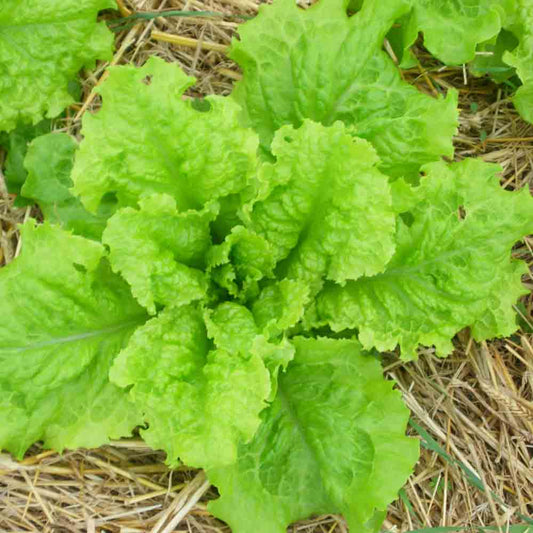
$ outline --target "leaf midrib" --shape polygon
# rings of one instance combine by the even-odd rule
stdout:
[[[336,505],[332,502],[326,489],[322,475],[322,466],[319,458],[307,435],[304,427],[299,419],[295,410],[284,387],[283,380],[280,378],[278,385],[278,397],[283,408],[300,437],[305,449],[315,464],[318,471],[318,476],[321,485],[322,493],[328,500],[332,506]]]
[[[49,340],[35,343],[24,346],[10,347],[4,347],[0,348],[0,353],[4,352],[19,353],[65,344],[74,343],[91,339],[101,336],[111,335],[120,331],[141,325],[144,321],[145,317],[140,317],[139,318],[104,328],[88,331],[74,335],[70,335],[63,337],[55,337]]]

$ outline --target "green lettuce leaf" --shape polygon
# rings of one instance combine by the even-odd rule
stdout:
[[[7,154],[4,169],[4,175],[7,188],[10,193],[18,195],[16,201],[16,206],[23,206],[32,203],[30,200],[20,197],[21,189],[27,177],[27,171],[23,164],[27,153],[29,143],[35,138],[50,132],[51,122],[47,119],[33,126],[31,125],[20,125],[9,133],[0,138],[0,146],[6,150]]]
[[[409,58],[409,49],[416,40],[419,32],[423,33],[425,47],[435,56],[447,65],[458,65],[472,61],[475,57],[476,48],[479,44],[489,40],[498,35],[506,18],[506,12],[514,0],[470,0],[466,2],[453,0],[416,0],[410,13],[402,19],[400,31],[402,49],[398,51],[401,58],[403,54],[403,65]]]
[[[252,300],[259,294],[259,281],[266,277],[272,277],[275,264],[272,248],[266,239],[240,225],[234,227],[222,244],[213,246],[208,252],[208,270],[213,280],[231,296],[243,301]]]
[[[280,376],[278,393],[274,402],[262,415],[262,423],[252,442],[240,445],[237,463],[227,467],[207,470],[209,478],[219,489],[222,497],[210,504],[210,511],[228,523],[234,533],[284,533],[291,522],[320,513],[343,513],[352,532],[372,531],[364,527],[373,517],[376,510],[383,510],[396,496],[418,458],[418,442],[404,436],[409,414],[392,382],[383,380],[380,362],[362,351],[358,342],[350,340],[314,339],[295,338],[296,355],[286,373]]]
[[[253,303],[252,308],[255,320],[259,328],[266,333],[267,337],[274,337],[282,334],[294,326],[303,318],[305,309],[310,300],[310,291],[307,283],[297,280],[284,279],[278,282],[272,283],[264,287],[258,297]]]
[[[533,123],[533,5],[530,0],[472,0],[468,2],[458,2],[454,0],[418,0],[413,5],[412,11],[401,19],[400,28],[392,31],[392,42],[397,44],[397,53],[402,59],[402,66],[409,66],[408,48],[415,42],[420,30],[424,35],[424,45],[430,52],[447,65],[456,65],[473,61],[472,70],[475,75],[487,73],[497,82],[505,81],[515,70],[523,84],[517,91],[512,100],[521,116],[526,120]],[[493,52],[492,56],[476,55],[476,51],[483,52]]]
[[[518,75],[522,81],[522,85],[517,91],[513,98],[513,102],[522,117],[529,122],[533,124],[533,5],[530,0],[514,0],[516,7],[508,22],[508,29],[515,35],[519,42],[518,46],[511,52],[505,52],[502,59],[509,65],[515,68]]]
[[[294,358],[294,346],[286,339],[271,339],[273,326],[273,320],[265,324],[257,323],[255,316],[248,308],[233,302],[225,302],[217,307],[214,311],[206,313],[204,317],[209,337],[213,338],[216,346],[231,352],[251,353],[260,357],[270,373],[271,379],[270,383],[271,389],[268,401],[272,401],[276,395],[279,370],[286,370],[288,363]],[[274,303],[268,296],[259,300],[260,313],[255,313],[263,319],[265,314],[270,318],[275,316],[278,321],[297,322],[303,313],[303,307],[296,318],[294,308],[302,302],[284,304],[279,302]],[[274,286],[281,291],[280,287],[289,288],[286,292],[290,292],[290,286],[294,287],[296,283],[289,281],[284,281]],[[269,293],[270,286],[262,292]]]
[[[374,347],[381,351],[390,350],[400,344],[403,359],[415,358],[417,345],[434,345],[438,355],[446,355],[452,351],[451,338],[462,329],[470,325],[475,339],[479,340],[511,334],[517,327],[513,306],[519,297],[527,292],[520,277],[528,271],[525,262],[511,260],[511,249],[515,242],[533,231],[533,200],[526,188],[516,193],[502,190],[496,177],[499,167],[472,159],[448,166],[444,163],[434,163],[424,168],[426,174],[418,187],[412,189],[410,198],[405,189],[395,197],[397,209],[403,210],[398,219],[396,252],[384,273],[349,283],[344,287],[329,284],[317,299],[315,310],[308,313],[307,322],[316,326],[328,324],[337,332],[347,328],[358,328],[360,341],[366,349]]]
[[[43,440],[45,446],[56,449],[99,446],[110,439],[128,435],[142,419],[124,391],[109,382],[108,371],[115,357],[125,344],[134,329],[145,321],[145,313],[135,302],[123,281],[111,272],[105,260],[103,247],[98,243],[75,236],[47,224],[37,227],[31,220],[22,227],[22,253],[18,259],[0,271],[0,420],[0,446],[20,458],[29,446],[38,440]]]
[[[514,50],[517,46],[519,41],[512,32],[504,29],[494,38],[478,45],[478,53],[473,61],[469,65],[470,71],[476,76],[489,75],[496,83],[502,83],[509,79],[516,73],[515,69],[504,62],[503,59],[505,52]]]
[[[29,146],[24,161],[24,166],[27,171],[27,178],[21,190],[22,195],[38,203],[46,221],[58,224],[64,229],[71,230],[76,234],[95,239],[100,239],[108,218],[112,213],[115,204],[111,201],[102,203],[96,216],[86,211],[79,200],[71,194],[70,189],[72,182],[70,176],[78,143],[66,133],[51,133],[35,138]]]
[[[282,127],[276,134],[272,144],[272,152],[276,158],[276,164],[264,163],[259,172],[259,191],[255,200],[244,208],[247,227],[270,243],[277,275],[307,282],[314,291],[320,288],[324,279],[332,280],[340,283],[381,272],[394,252],[394,219],[388,178],[377,169],[378,157],[368,141],[350,136],[340,121],[329,127],[305,120],[299,130],[289,126]]]
[[[213,340],[217,347],[230,352],[240,352],[245,353],[249,351],[255,338],[259,333],[259,329],[256,324],[253,315],[247,307],[234,302],[226,302],[219,305],[216,309],[208,311],[204,317],[208,334]]]
[[[126,66],[110,67],[108,79],[97,89],[103,100],[102,108],[95,115],[84,114],[82,132],[84,139],[80,145],[72,175],[74,190],[89,211],[96,211],[104,194],[115,193],[120,207],[136,207],[140,198],[156,193],[168,194],[175,199],[178,210],[201,209],[210,201],[240,193],[248,187],[255,173],[257,141],[255,133],[238,125],[238,105],[228,99],[216,96],[206,98],[210,110],[203,112],[196,110],[191,101],[181,99],[185,90],[193,84],[193,79],[186,76],[177,65],[165,63],[162,59],[151,57],[143,67]]]
[[[180,306],[202,298],[207,295],[208,281],[202,270],[205,265],[205,256],[211,244],[210,223],[217,215],[217,205],[212,205],[201,211],[178,212],[174,199],[166,194],[155,194],[141,198],[139,209],[127,208],[121,209],[110,219],[103,235],[103,241],[110,249],[109,259],[114,270],[121,273],[131,286],[132,292],[139,302],[153,315],[156,311],[156,304]]]
[[[235,461],[238,445],[251,439],[260,423],[259,415],[270,393],[270,376],[260,356],[252,354],[231,337],[228,344],[215,337],[214,344],[208,337],[202,311],[193,305],[181,307],[169,307],[136,331],[127,346],[117,358],[110,374],[112,381],[123,387],[131,386],[130,397],[144,415],[149,426],[142,434],[149,446],[166,450],[168,463],[174,466],[179,458],[188,465],[209,468],[230,464]],[[232,313],[226,313],[229,327],[235,327]]]
[[[0,113],[0,131],[13,129],[20,122],[36,123],[44,117],[55,117],[74,100],[69,92],[69,83],[83,67],[91,68],[97,59],[109,60],[112,56],[113,36],[104,23],[95,22],[99,10],[116,7],[115,0],[85,0],[81,3],[77,0],[42,0],[38,2],[21,2],[17,0],[3,0],[0,9]]]
[[[322,0],[306,10],[299,9],[294,0],[276,0],[273,5],[261,5],[258,16],[238,28],[240,40],[234,39],[229,55],[242,67],[244,77],[236,86],[233,97],[243,107],[245,123],[251,124],[259,134],[263,150],[268,152],[275,132],[284,124],[301,125],[306,118],[329,125],[340,119],[358,135],[370,141],[380,156],[383,169],[392,176],[417,175],[420,165],[453,154],[452,139],[457,127],[457,94],[451,91],[445,99],[434,99],[421,93],[402,80],[393,62],[382,50],[383,39],[395,20],[408,11],[410,0],[365,1],[360,11],[351,17],[347,15],[344,0]]]

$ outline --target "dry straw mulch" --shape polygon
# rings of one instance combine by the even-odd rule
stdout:
[[[422,455],[415,471],[401,492],[401,498],[391,506],[383,531],[392,533],[439,526],[457,526],[457,531],[478,531],[481,526],[499,526],[502,533],[533,515],[533,334],[532,294],[523,299],[522,330],[510,338],[477,345],[465,331],[456,340],[456,352],[446,360],[439,360],[429,351],[421,354],[420,361],[403,365],[391,354],[385,356],[386,374],[397,381],[413,414],[411,432],[423,441]],[[164,466],[164,454],[147,449],[140,439],[129,439],[96,450],[67,452],[61,455],[34,446],[24,461],[17,463],[7,455],[0,455],[0,532],[30,531],[35,532],[221,532],[230,530],[210,515],[205,506],[217,493],[206,481],[203,473],[184,467],[171,472]],[[141,64],[152,54],[177,63],[200,81],[190,94],[228,93],[241,74],[224,53],[239,22],[233,17],[164,17],[164,10],[214,11],[232,15],[255,15],[258,6],[254,0],[124,0],[120,2],[123,13],[161,10],[161,17],[146,20],[119,33],[113,64]],[[403,73],[405,79],[429,94],[455,87],[460,90],[461,124],[456,140],[457,158],[476,156],[502,165],[502,185],[509,189],[533,186],[533,127],[521,121],[502,89],[483,79],[472,79],[463,68],[441,68],[420,50],[420,67]],[[10,263],[20,250],[16,225],[32,214],[32,209],[16,210],[4,188],[0,190],[0,265]],[[84,73],[83,101],[70,109],[67,119],[56,121],[56,128],[78,135],[81,116],[100,105],[90,90],[105,78],[104,63],[94,71]],[[324,533],[347,532],[343,519],[330,515],[295,524],[290,531]],[[527,239],[515,247],[515,255],[533,263],[533,239]],[[533,290],[531,277],[524,282]]]

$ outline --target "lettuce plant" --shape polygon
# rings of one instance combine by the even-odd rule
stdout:
[[[171,467],[180,461],[204,469],[221,494],[209,508],[238,532],[282,533],[292,521],[317,513],[343,513],[352,531],[377,531],[387,506],[407,478],[418,456],[417,440],[404,436],[409,414],[392,382],[384,380],[376,351],[398,349],[404,359],[413,359],[419,345],[432,345],[442,357],[452,350],[452,337],[467,326],[478,340],[508,334],[516,328],[513,305],[523,292],[524,263],[511,259],[512,244],[533,230],[533,201],[527,191],[507,192],[498,185],[497,167],[475,160],[445,164],[456,122],[455,94],[434,100],[404,83],[380,48],[381,39],[409,4],[402,1],[380,2],[374,14],[371,1],[350,19],[337,0],[321,3],[304,12],[281,0],[245,26],[231,53],[243,66],[244,77],[231,97],[208,96],[201,106],[182,96],[195,80],[161,59],[152,58],[142,67],[114,66],[100,88],[102,109],[83,118],[81,144],[58,132],[35,139],[28,149],[23,195],[38,201],[46,218],[43,225],[30,220],[21,229],[23,243],[21,256],[0,273],[0,446],[20,458],[37,439],[52,448],[95,446],[128,434],[137,426],[148,445],[165,450]]]

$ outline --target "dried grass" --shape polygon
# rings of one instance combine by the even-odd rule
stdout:
[[[533,515],[533,335],[522,331],[508,339],[476,344],[465,331],[456,340],[456,352],[446,360],[438,360],[428,349],[416,363],[402,364],[391,355],[387,357],[386,375],[396,379],[413,414],[413,421],[428,433],[419,463],[402,492],[402,498],[390,507],[384,531],[403,532],[424,527],[457,526],[458,531],[489,525],[501,527],[501,532]],[[184,467],[170,472],[164,465],[163,453],[151,451],[138,439],[129,439],[93,450],[67,452],[61,455],[33,446],[24,462],[16,463],[7,455],[0,455],[0,532],[30,531],[37,532],[209,532],[230,531],[206,511],[206,501],[217,496],[201,473]],[[442,69],[420,50],[421,67],[404,73],[404,78],[430,94],[452,87],[460,89],[461,125],[456,139],[457,157],[478,156],[502,166],[502,184],[509,189],[533,185],[533,127],[521,121],[502,90],[486,80],[466,77],[463,69]],[[240,72],[224,53],[238,22],[233,18],[159,18],[136,25],[118,35],[114,64],[130,63],[141,64],[153,53],[178,64],[199,80],[190,94],[229,93]],[[122,12],[172,9],[214,11],[229,14],[254,15],[257,8],[255,0],[121,0]],[[0,190],[0,265],[8,263],[17,255],[18,245],[16,225],[32,213],[28,210],[16,210],[5,190]],[[90,90],[105,77],[104,64],[95,70],[84,74],[83,101],[70,109],[67,119],[57,122],[56,127],[78,135],[81,115],[100,105]],[[348,531],[344,522],[336,516],[324,516],[292,526],[292,531],[333,533]],[[515,255],[533,263],[531,238],[515,248]],[[524,321],[533,323],[533,296],[524,297]],[[533,289],[533,279],[526,279],[526,284]]]

